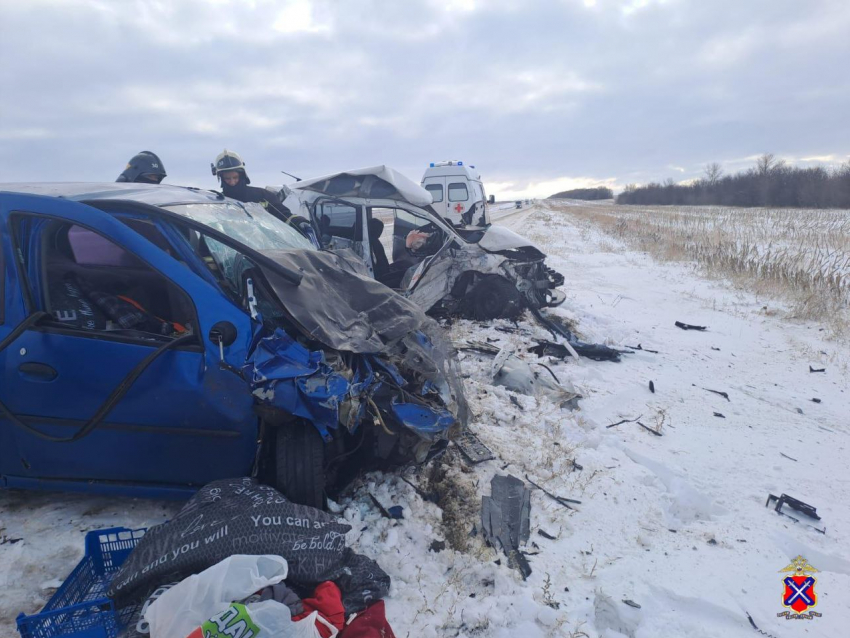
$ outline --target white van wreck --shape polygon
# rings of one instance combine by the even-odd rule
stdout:
[[[465,165],[462,161],[450,161],[432,162],[425,172],[421,184],[433,197],[432,207],[436,213],[454,225],[471,226],[487,226],[490,222],[489,213],[486,205],[487,199],[480,173],[472,166]]]
[[[288,209],[310,220],[323,247],[361,265],[372,277],[401,292],[431,314],[458,314],[477,319],[517,316],[525,307],[536,309],[560,305],[566,297],[557,287],[564,283],[563,276],[544,265],[546,255],[528,240],[501,226],[452,225],[432,207],[432,192],[421,187],[391,168],[382,165],[342,172],[302,181],[280,190]]]

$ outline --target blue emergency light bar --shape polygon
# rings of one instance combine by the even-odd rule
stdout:
[[[452,166],[454,165],[459,166],[463,166],[463,161],[443,161],[441,162],[431,162],[429,165],[431,168],[439,166]],[[471,167],[474,168],[474,166]]]

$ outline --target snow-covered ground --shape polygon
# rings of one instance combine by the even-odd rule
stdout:
[[[689,265],[660,265],[542,203],[511,213],[505,210],[498,220],[533,240],[550,255],[549,264],[566,275],[567,302],[551,313],[571,322],[585,340],[655,350],[625,355],[621,363],[543,360],[563,383],[571,382],[584,397],[577,412],[564,411],[547,399],[515,394],[489,383],[492,357],[465,351],[460,356],[476,432],[499,458],[476,466],[451,468],[445,484],[466,498],[444,523],[441,509],[423,500],[397,475],[373,475],[338,504],[341,516],[353,525],[348,539],[355,550],[375,558],[393,578],[386,612],[398,636],[522,637],[571,636],[656,638],[756,636],[747,612],[762,631],[774,636],[844,637],[850,624],[850,483],[848,444],[850,429],[850,346],[825,340],[818,324],[785,322],[782,307],[717,282],[700,278]],[[72,495],[0,493],[0,636],[13,635],[15,614],[35,612],[81,556],[83,531],[116,525],[143,527],[163,521],[179,507],[172,503]],[[526,549],[533,572],[526,582],[476,535],[466,538],[495,473],[527,477],[555,494],[582,501],[570,511],[535,489],[532,496],[531,539]],[[816,568],[819,619],[784,620],[780,571],[800,553]],[[456,344],[471,339],[512,347],[528,362],[538,361],[526,348],[549,334],[530,321],[521,321],[515,333],[495,329],[513,327],[505,321],[487,327],[460,320],[449,329]],[[824,534],[764,507],[768,493],[790,495],[816,506]],[[385,505],[403,505],[405,520],[385,520],[369,499],[370,492]],[[468,546],[465,552],[429,549],[448,534]],[[673,325],[677,321],[708,326],[705,332],[683,331]],[[660,437],[633,423],[605,426],[637,417]],[[404,477],[425,487],[423,478],[410,470]],[[728,400],[705,389],[728,392]]]
[[[505,211],[514,210],[515,208],[515,201],[507,201],[503,202],[496,202],[492,204],[488,204],[487,206],[493,220],[498,219],[501,214]]]

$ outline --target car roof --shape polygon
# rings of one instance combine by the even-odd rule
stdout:
[[[294,190],[309,190],[329,196],[334,196],[342,198],[353,197],[402,201],[420,207],[430,205],[433,201],[432,194],[396,170],[386,165],[375,166],[348,170],[304,180],[288,186]],[[375,178],[372,180],[364,180],[369,177]]]
[[[482,181],[480,174],[474,167],[463,165],[459,166],[454,164],[452,165],[445,165],[428,167],[423,175],[422,181],[430,177],[446,177],[451,176],[464,177],[472,181]]]
[[[110,182],[96,183],[64,182],[35,182],[33,183],[0,183],[0,192],[19,193],[62,198],[74,201],[103,200],[128,200],[156,206],[166,206],[180,204],[220,203],[224,196],[213,191],[181,186]]]

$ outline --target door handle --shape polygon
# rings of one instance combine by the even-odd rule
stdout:
[[[53,380],[58,376],[58,372],[50,366],[42,363],[34,362],[28,362],[20,365],[18,369],[23,376],[31,380],[36,381],[48,382]]]

